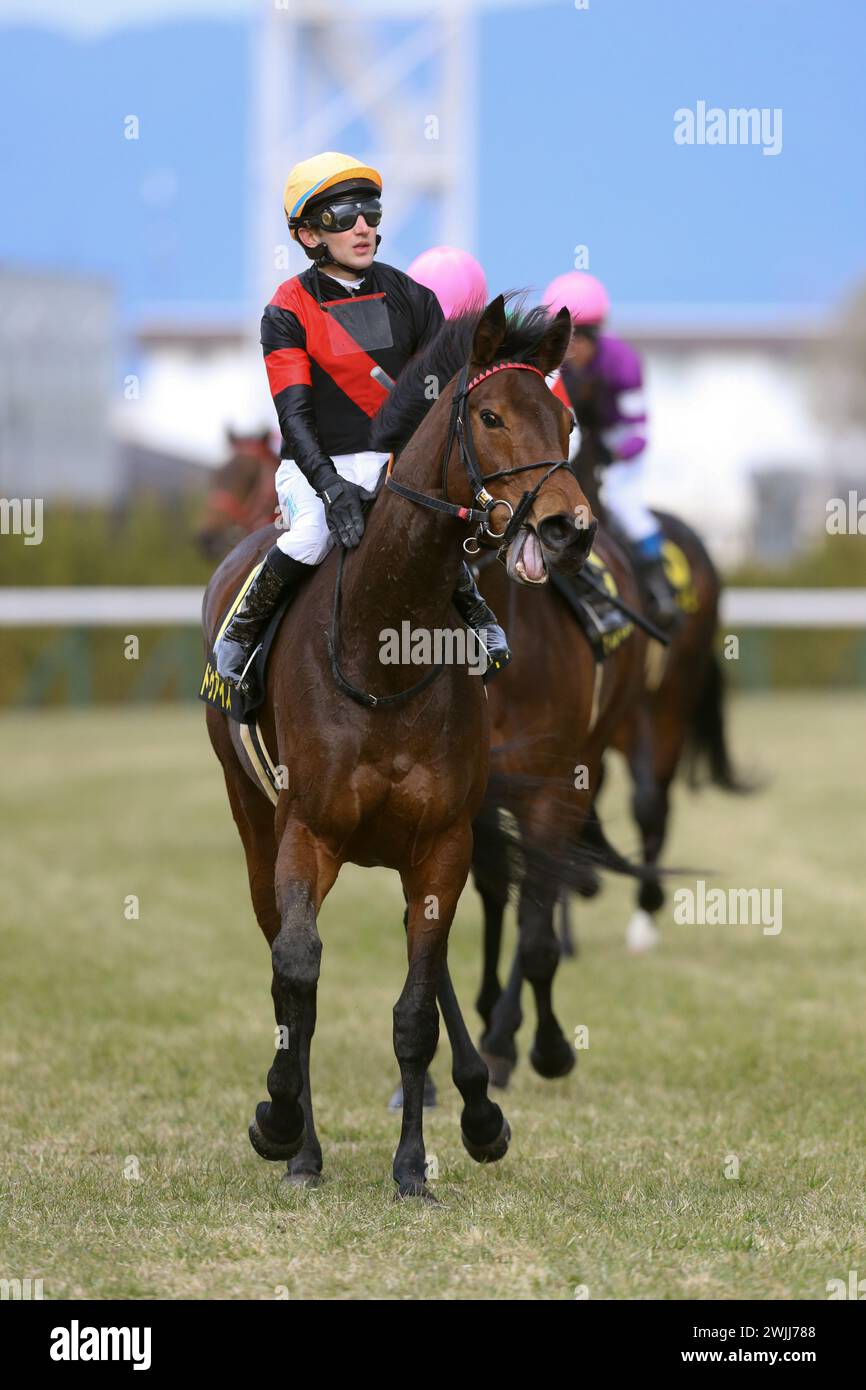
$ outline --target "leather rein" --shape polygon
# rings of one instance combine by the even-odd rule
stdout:
[[[468,556],[480,553],[482,539],[499,542],[498,554],[504,553],[522,526],[542,487],[555,472],[569,464],[567,459],[520,465],[485,475],[481,474],[468,417],[464,411],[470,391],[495,373],[504,370],[530,370],[545,379],[540,369],[528,363],[504,361],[494,364],[468,381],[468,364],[459,373],[451,405],[449,424],[442,464],[442,500],[407,487],[393,477],[393,454],[389,462],[384,485],[408,501],[477,525],[475,535],[464,540],[463,547]],[[442,672],[445,663],[438,663],[419,681],[405,691],[378,697],[361,690],[349,681],[342,670],[338,656],[338,632],[345,550],[341,550],[335,587],[328,647],[333,677],[339,689],[358,703],[371,708],[397,705],[426,689]],[[493,497],[485,485],[496,480],[539,469],[546,470],[534,487],[525,491],[515,508],[506,499]],[[455,439],[463,467],[472,490],[475,506],[465,507],[448,500],[448,468]],[[491,530],[490,517],[497,507],[507,507],[509,515],[501,533]]]

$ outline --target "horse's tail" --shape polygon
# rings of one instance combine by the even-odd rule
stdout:
[[[617,874],[644,879],[651,877],[651,873],[647,874],[646,866],[635,864],[617,850],[608,839],[597,813],[594,804],[587,817],[580,843],[589,867],[593,869],[600,869]]]
[[[541,777],[516,776],[495,771],[491,774],[486,801],[474,824],[475,840],[473,871],[477,887],[505,897],[510,889],[517,889],[527,876],[543,881],[555,882],[583,896],[593,896],[596,871],[605,871],[640,881],[657,881],[659,869],[627,858],[609,842],[593,807],[588,814],[577,843],[563,843],[553,846],[540,839],[522,834],[514,817],[520,798],[528,789],[553,788],[554,784]]]
[[[701,765],[708,769],[710,783],[724,790],[736,794],[747,794],[756,790],[759,784],[740,777],[733,766],[727,742],[725,714],[725,679],[718,655],[711,652],[698,702],[692,713],[689,732],[690,762],[689,782],[694,788],[701,784]]]

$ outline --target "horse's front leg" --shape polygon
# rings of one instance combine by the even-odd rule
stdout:
[[[436,999],[443,980],[448,935],[458,900],[469,872],[472,838],[470,826],[461,825],[440,836],[422,862],[401,872],[407,904],[407,945],[409,966],[404,987],[394,1009],[394,1049],[400,1069],[403,1098],[401,1135],[392,1167],[399,1196],[429,1196],[426,1189],[423,1108],[425,1076],[436,1049],[439,1033],[439,1015]]]
[[[277,1050],[266,1081],[271,1100],[259,1104],[249,1132],[252,1145],[261,1156],[274,1161],[289,1160],[289,1177],[297,1183],[316,1182],[321,1172],[322,1156],[314,1126],[309,1077],[309,1056],[316,1018],[316,998],[322,947],[316,924],[318,910],[339,868],[304,826],[291,821],[282,832],[276,863],[274,880],[281,927],[272,943],[272,994],[278,1033]]]
[[[490,1027],[493,1010],[503,993],[498,974],[504,916],[508,901],[510,882],[510,868],[507,842],[499,827],[496,815],[482,814],[474,822],[473,877],[476,888],[482,900],[483,916],[483,935],[482,976],[476,1006],[486,1031]]]
[[[423,1108],[435,1108],[438,1103],[438,1098],[435,1083],[429,1070],[425,1077]],[[398,1083],[390,1099],[388,1106],[389,1111],[394,1112],[401,1110],[403,1105],[403,1094],[402,1083]],[[408,906],[404,909],[403,920],[404,931],[408,932],[408,921],[409,911]]]
[[[461,1136],[465,1149],[475,1161],[482,1163],[494,1162],[502,1158],[508,1150],[511,1134],[510,1128],[499,1106],[489,1099],[488,1087],[491,1082],[487,1065],[473,1044],[459,1005],[446,963],[438,998],[452,1049],[452,1077],[464,1101],[464,1107],[461,1117]]]

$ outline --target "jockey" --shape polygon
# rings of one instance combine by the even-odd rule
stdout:
[[[553,391],[574,413],[582,432],[590,437],[596,458],[607,463],[603,479],[603,495],[606,506],[631,543],[634,561],[655,616],[661,626],[671,626],[679,614],[674,593],[666,574],[662,557],[663,534],[658,521],[643,500],[643,456],[646,445],[646,413],[643,399],[641,363],[636,351],[626,343],[600,331],[609,310],[609,298],[602,284],[589,273],[574,271],[559,276],[550,283],[541,298],[553,314],[566,305],[574,322],[572,341]]]
[[[313,264],[280,286],[264,313],[260,338],[282,437],[282,462],[276,474],[277,497],[287,526],[264,560],[214,647],[218,674],[240,685],[257,650],[260,637],[279,601],[322,561],[335,543],[354,549],[364,531],[363,503],[372,499],[389,456],[369,449],[370,422],[407,359],[430,342],[444,322],[434,294],[399,270],[375,261],[380,235],[382,179],[377,171],[346,155],[329,151],[296,164],[288,176],[283,202],[290,233]],[[505,635],[478,591],[468,566],[463,564],[453,599],[460,617],[474,629],[487,656],[485,680],[511,660]]]

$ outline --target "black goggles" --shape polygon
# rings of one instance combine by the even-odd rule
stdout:
[[[311,217],[323,230],[343,232],[349,230],[355,226],[359,216],[363,216],[369,227],[375,227],[379,225],[382,215],[381,202],[376,198],[336,202],[316,211]]]

